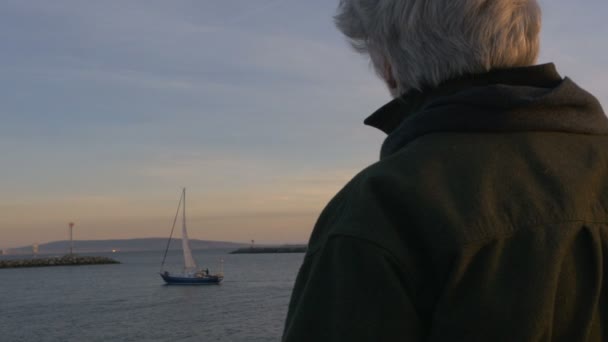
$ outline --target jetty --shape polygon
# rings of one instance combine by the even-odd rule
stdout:
[[[265,254],[288,253],[304,253],[308,250],[306,245],[285,245],[283,246],[253,246],[240,248],[229,253],[232,254]]]
[[[34,258],[28,259],[12,259],[0,260],[0,269],[5,268],[15,268],[38,267],[63,266],[99,265],[106,264],[120,264],[120,262],[110,258],[94,256],[86,256],[66,255],[61,257]]]

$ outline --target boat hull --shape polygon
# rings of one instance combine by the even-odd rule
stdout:
[[[206,275],[201,277],[177,276],[160,273],[160,275],[166,283],[168,285],[215,285],[220,284],[223,279],[223,276],[217,275]]]

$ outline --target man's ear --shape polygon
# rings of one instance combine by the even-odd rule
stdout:
[[[388,61],[385,61],[384,66],[385,64],[384,71],[384,78],[388,86],[391,90],[397,89],[398,85],[393,73],[392,67]]]

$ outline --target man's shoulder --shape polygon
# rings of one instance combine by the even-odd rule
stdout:
[[[375,243],[391,250],[402,250],[404,245],[414,243],[424,249],[446,251],[471,242],[507,236],[518,227],[535,224],[543,220],[557,222],[576,216],[587,218],[597,217],[597,213],[584,211],[580,204],[574,202],[587,187],[583,183],[592,181],[600,186],[608,181],[608,154],[601,146],[608,146],[608,137],[548,132],[543,133],[522,132],[509,134],[493,133],[474,134],[460,133],[429,134],[412,142],[394,154],[368,167],[355,176],[331,201],[320,216],[311,238],[310,247],[313,251],[332,236],[341,235],[354,237]],[[598,204],[603,200],[596,197]]]
[[[420,185],[420,168],[416,166],[426,162],[412,153],[406,153],[399,156],[383,159],[367,167],[354,176],[332,199],[322,212],[316,224],[310,241],[309,250],[313,253],[333,237],[340,236],[355,238],[392,250],[391,245],[396,249],[401,249],[404,230],[408,230],[406,223],[410,221],[411,211],[416,211],[416,198],[421,190]]]

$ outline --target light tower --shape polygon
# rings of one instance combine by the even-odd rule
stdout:
[[[69,229],[70,247],[70,255],[74,254],[73,253],[73,232],[74,222],[70,222],[69,225]]]

